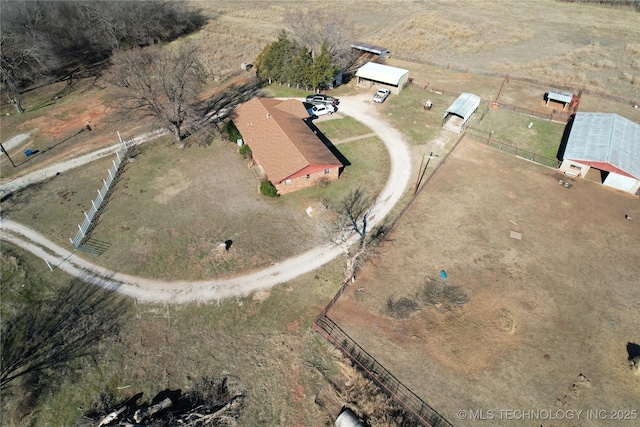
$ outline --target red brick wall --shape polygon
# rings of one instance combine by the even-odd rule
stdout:
[[[339,177],[339,167],[330,168],[330,173],[326,174],[322,171],[311,174],[308,179],[307,176],[303,176],[291,179],[291,183],[287,184],[283,182],[279,184],[274,184],[280,195],[287,194],[302,189],[317,185],[322,179],[326,179],[330,181],[337,180]]]

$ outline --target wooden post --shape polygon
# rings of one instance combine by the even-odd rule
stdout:
[[[418,172],[416,182],[414,189],[413,195],[415,196],[416,195],[420,179],[421,173],[425,155],[423,153],[423,155],[420,166]]]

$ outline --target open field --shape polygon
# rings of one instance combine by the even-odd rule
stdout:
[[[499,419],[497,409],[539,410],[638,410],[639,381],[628,367],[627,343],[638,343],[640,291],[637,279],[640,275],[640,227],[624,216],[640,217],[638,199],[585,180],[571,182],[570,189],[558,184],[557,172],[470,141],[463,141],[422,193],[378,255],[328,314],[332,319],[406,385],[457,426],[483,425],[482,421],[457,418],[457,410],[493,410],[497,417],[485,425],[512,425],[513,420]],[[388,298],[418,300],[417,294],[426,279],[440,279],[440,270],[446,270],[446,284],[461,287],[471,300],[460,308],[446,309],[446,305],[422,306],[419,311],[405,318],[392,318],[387,310]],[[602,425],[602,421],[581,418],[579,426]],[[575,425],[570,422],[541,422],[535,425]],[[510,237],[512,232],[520,233],[522,240]],[[630,421],[615,425],[636,425]]]
[[[496,420],[472,421],[456,418],[457,410],[564,409],[638,409],[639,383],[627,367],[626,343],[638,343],[640,258],[639,200],[581,180],[568,189],[559,186],[553,171],[466,141],[424,191],[369,267],[329,315],[406,385],[457,426],[498,424]],[[542,95],[556,85],[606,92],[623,102],[584,93],[579,111],[613,112],[640,123],[640,109],[632,109],[630,100],[640,101],[640,28],[636,23],[638,14],[629,10],[541,0],[535,2],[355,1],[317,3],[318,10],[332,10],[352,21],[358,40],[381,45],[392,51],[387,64],[409,69],[415,84],[377,106],[412,146],[413,171],[431,150],[443,157],[458,137],[440,129],[442,115],[455,97],[424,91],[418,83],[455,92],[471,92],[491,101],[497,96],[507,72],[512,77],[500,92],[500,102],[547,112]],[[344,363],[309,327],[339,286],[343,266],[340,259],[316,272],[258,294],[214,304],[179,306],[136,305],[121,335],[101,343],[101,353],[38,402],[34,419],[12,418],[6,425],[68,425],[104,391],[121,399],[141,390],[147,400],[164,388],[187,389],[197,377],[230,375],[247,388],[246,405],[239,426],[330,426],[341,406],[357,399],[351,390],[335,391],[338,386],[356,381],[343,375]],[[255,181],[233,145],[217,138],[208,145],[189,144],[181,150],[162,138],[146,147],[125,172],[93,237],[106,243],[107,252],[91,261],[125,272],[153,277],[194,279],[232,275],[280,260],[323,239],[316,220],[303,213],[309,203],[336,198],[363,182],[373,193],[381,188],[389,166],[379,139],[368,138],[337,145],[351,164],[340,182],[270,201],[257,194]],[[2,179],[114,144],[117,130],[126,138],[154,129],[150,122],[112,117],[109,95],[98,78],[52,85],[24,94],[25,115],[18,116],[4,98],[0,110],[1,142],[25,133],[30,137],[10,151],[19,164],[14,170],[4,155],[0,160]],[[316,7],[308,2],[280,1],[194,1],[211,19],[202,31],[188,37],[206,46],[206,63],[216,77],[208,89],[213,94],[235,79],[246,79],[238,65],[253,61],[264,46],[276,39],[288,11]],[[41,183],[2,203],[2,213],[39,231],[58,243],[68,244],[112,161],[107,158]],[[413,297],[422,281],[445,269],[448,283],[461,286],[471,301],[459,310],[425,307],[407,319],[392,319],[384,312],[388,298]],[[479,126],[520,147],[551,153],[561,127],[502,110],[491,110]],[[371,132],[348,118],[317,123],[320,129],[334,142]],[[58,270],[51,274],[41,260],[20,252],[19,257],[46,280],[64,280]],[[278,85],[264,89],[271,96],[301,96],[305,93]],[[331,92],[339,96],[363,92],[351,82]],[[230,238],[234,242],[229,253],[219,257],[217,243]],[[427,98],[435,102],[431,112],[421,109]],[[40,150],[37,156],[24,158],[25,149]],[[582,418],[579,425],[607,425]],[[547,84],[526,83],[516,77],[535,79]],[[370,426],[395,426],[377,419]],[[509,238],[511,230],[522,234],[522,240]],[[497,73],[493,78],[473,71]],[[93,131],[81,131],[89,121]]]

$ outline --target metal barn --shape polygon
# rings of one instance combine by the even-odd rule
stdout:
[[[384,65],[372,62],[368,62],[356,71],[357,83],[358,85],[370,87],[376,85],[386,87],[397,94],[401,91],[403,87],[407,85],[408,81],[408,75],[409,71],[404,69]]]
[[[640,194],[640,125],[616,114],[610,113],[594,113],[580,112],[575,115],[565,147],[560,170],[566,175],[572,177],[584,177],[589,173],[597,178],[604,185],[633,194]]]

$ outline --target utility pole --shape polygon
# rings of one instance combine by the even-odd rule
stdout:
[[[425,155],[423,155],[416,182],[413,195],[415,196],[417,193],[418,187],[428,168],[430,160],[434,157],[434,155],[432,151],[427,159],[427,162],[424,168],[422,167],[424,162]],[[440,157],[437,155],[435,155],[435,157]]]
[[[2,152],[4,152],[14,168],[16,167],[15,163],[13,161],[6,150],[5,149],[0,142],[0,148]]]

